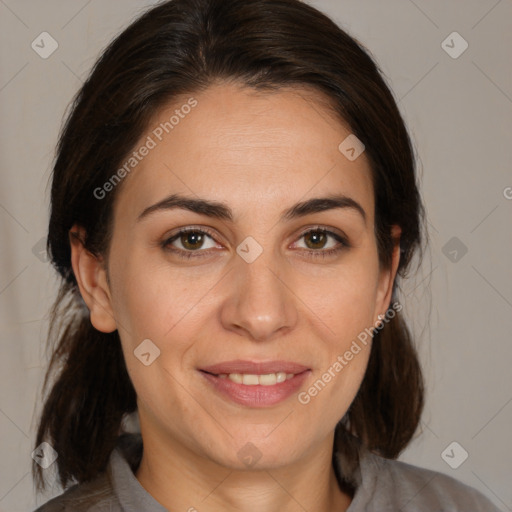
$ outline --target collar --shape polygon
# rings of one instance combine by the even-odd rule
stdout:
[[[120,436],[117,446],[111,454],[109,468],[113,489],[119,501],[124,512],[168,512],[164,507],[151,496],[136,478],[135,473],[140,463],[142,456],[142,438],[140,433],[131,433]],[[340,476],[355,488],[355,493],[347,512],[361,511],[376,487],[379,470],[382,463],[381,458],[374,455],[363,447],[359,447],[359,461],[354,465],[350,465],[343,455],[339,452],[334,453],[333,461],[335,468]]]

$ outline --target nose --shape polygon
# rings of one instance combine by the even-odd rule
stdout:
[[[238,256],[228,284],[230,288],[227,298],[222,307],[221,320],[225,329],[232,331],[254,341],[266,341],[285,334],[293,329],[298,320],[297,303],[297,298],[286,279],[283,269],[278,267],[278,259],[271,254],[264,251],[255,261],[248,263]]]

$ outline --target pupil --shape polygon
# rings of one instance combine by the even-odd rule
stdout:
[[[193,248],[197,248],[197,245],[200,245],[202,241],[202,236],[204,236],[200,233],[195,232],[191,232],[189,233],[185,233],[182,238],[182,243],[184,247]],[[193,242],[189,243],[189,241],[191,238]]]
[[[313,241],[313,245],[315,246],[319,244],[320,244],[321,246],[323,241],[324,243],[325,233],[319,232],[314,232],[309,235],[313,240],[317,239],[315,240],[317,241]]]

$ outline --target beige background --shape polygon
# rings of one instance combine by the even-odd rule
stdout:
[[[371,50],[389,81],[411,131],[420,161],[422,191],[428,210],[431,245],[420,274],[405,286],[400,298],[415,330],[428,384],[422,431],[399,459],[446,473],[482,491],[504,511],[512,510],[512,443],[510,437],[512,421],[512,381],[510,367],[512,356],[512,228],[512,141],[512,2],[508,0],[429,0],[319,0],[310,2],[328,14]],[[101,48],[151,2],[128,0],[46,0],[0,0],[0,152],[1,172],[0,203],[0,349],[0,511],[19,512],[33,509],[48,497],[35,497],[29,472],[35,423],[33,415],[45,365],[43,343],[47,325],[45,317],[55,292],[55,276],[36,247],[46,231],[48,206],[47,185],[53,153],[65,109],[95,60]],[[42,59],[30,46],[42,31],[49,32],[60,46],[48,59]],[[440,455],[454,440],[469,453],[468,459],[455,470]],[[455,30],[470,46],[455,60],[440,45]],[[448,40],[454,51],[461,47],[460,42]],[[455,447],[454,458],[459,457],[461,448]]]

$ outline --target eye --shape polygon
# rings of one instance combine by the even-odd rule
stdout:
[[[204,228],[190,227],[182,229],[177,233],[163,242],[162,247],[166,250],[176,253],[181,257],[187,258],[204,256],[204,254],[192,254],[195,253],[202,253],[207,252],[206,250],[215,247],[215,243],[206,248],[204,245],[207,238],[213,241],[213,234]],[[177,245],[172,245],[176,243]]]
[[[301,233],[299,240],[304,238],[306,247],[300,247],[301,249],[305,249],[308,257],[324,257],[334,255],[350,247],[350,245],[346,237],[322,227],[318,226]],[[329,247],[329,239],[331,239],[331,243]]]

